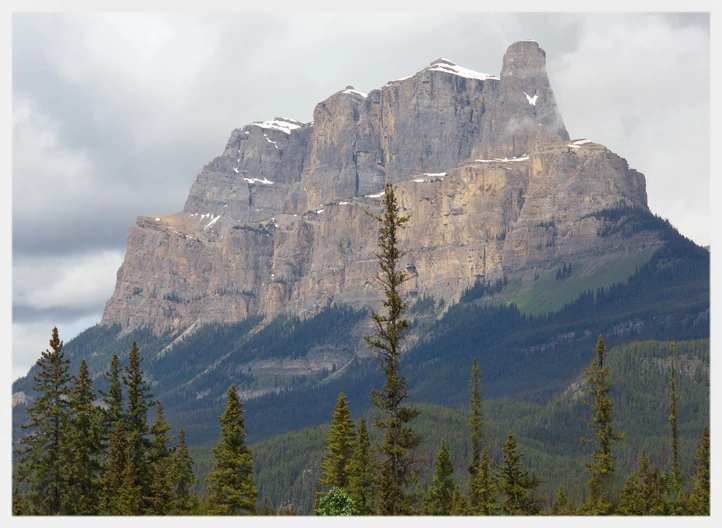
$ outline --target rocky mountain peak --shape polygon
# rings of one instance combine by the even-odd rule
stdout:
[[[546,54],[536,41],[530,40],[516,42],[509,46],[503,58],[501,77],[533,78],[542,76],[546,78]]]
[[[205,322],[235,322],[254,314],[309,314],[336,302],[360,306],[380,298],[370,279],[376,274],[374,223],[364,210],[378,210],[385,182],[397,184],[400,202],[414,220],[403,242],[411,251],[409,265],[416,271],[410,295],[430,295],[451,300],[480,276],[492,277],[506,271],[551,267],[562,259],[581,258],[591,251],[619,251],[616,240],[597,240],[600,227],[591,213],[620,204],[646,208],[645,179],[600,145],[569,140],[545,70],[545,53],[535,41],[512,43],[504,57],[501,77],[470,70],[442,57],[420,71],[365,94],[348,85],[315,106],[312,124],[281,117],[234,129],[222,154],[207,164],[194,182],[182,213],[161,217],[140,217],[129,233],[127,254],[118,274],[115,293],[106,305],[102,324],[118,323],[126,329],[147,325],[159,331]]]

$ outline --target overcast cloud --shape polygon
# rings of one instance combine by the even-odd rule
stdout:
[[[248,14],[23,14],[13,16],[13,379],[24,374],[46,346],[53,324],[66,340],[99,320],[105,301],[110,297],[125,248],[127,231],[137,216],[169,214],[181,210],[191,185],[203,165],[221,153],[232,129],[254,121],[281,116],[310,121],[315,104],[349,84],[366,92],[391,80],[412,74],[441,56],[478,71],[499,74],[504,50],[515,40],[535,38],[547,54],[549,76],[570,136],[590,138],[609,147],[646,175],[650,209],[669,219],[685,235],[704,245],[710,244],[709,87],[709,19],[707,15],[483,14],[410,15]]]

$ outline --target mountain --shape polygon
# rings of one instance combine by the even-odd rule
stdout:
[[[408,299],[430,296],[452,302],[482,277],[492,281],[515,272],[526,282],[567,262],[615,261],[631,254],[648,256],[663,244],[656,232],[616,232],[613,225],[598,213],[611,209],[648,211],[644,177],[606,147],[585,139],[570,141],[554,97],[545,68],[545,53],[535,41],[521,41],[508,47],[499,77],[474,72],[445,59],[436,60],[415,75],[394,81],[365,95],[349,86],[316,105],[311,124],[282,118],[251,124],[233,131],[222,154],[205,166],[192,186],[183,211],[169,216],[140,217],[129,232],[126,257],[118,272],[115,291],[104,310],[102,325],[119,324],[124,331],[150,326],[155,333],[183,330],[206,323],[233,323],[255,315],[289,315],[308,317],[331,305],[365,306],[382,300],[376,285],[376,224],[366,212],[379,213],[384,183],[395,183],[402,210],[412,218],[400,244],[409,254],[403,265],[413,277],[405,294]]]
[[[709,339],[709,252],[692,243],[648,209],[644,177],[603,146],[586,139],[569,139],[545,70],[545,54],[534,41],[522,41],[508,47],[499,77],[471,71],[442,58],[415,74],[363,95],[349,86],[316,106],[313,124],[279,118],[234,129],[223,153],[202,169],[181,212],[168,216],[141,217],[130,229],[126,256],[101,322],[64,345],[74,372],[84,358],[98,387],[114,353],[124,362],[135,339],[145,359],[144,372],[174,429],[185,428],[189,445],[214,444],[226,390],[234,382],[245,405],[248,438],[251,443],[327,422],[339,391],[346,393],[355,416],[370,410],[369,388],[382,386],[377,364],[362,337],[371,333],[367,309],[380,303],[375,252],[378,225],[366,212],[379,213],[384,182],[394,182],[402,209],[412,217],[401,241],[406,257],[409,330],[401,366],[417,401],[459,409],[467,404],[465,389],[472,359],[477,359],[484,375],[484,398],[525,400],[541,406],[564,390],[589,362],[597,336],[602,333],[610,347],[637,340]],[[34,370],[13,384],[13,423],[16,436],[32,393]]]

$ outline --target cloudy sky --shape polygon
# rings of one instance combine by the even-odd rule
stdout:
[[[12,16],[12,278],[13,380],[25,373],[46,346],[52,326],[57,325],[65,341],[99,320],[105,302],[113,292],[116,272],[123,259],[128,228],[138,215],[161,215],[181,211],[191,185],[203,165],[221,153],[232,129],[254,121],[283,116],[310,122],[315,104],[349,84],[366,93],[390,80],[415,73],[440,56],[480,72],[499,74],[504,50],[517,39],[536,39],[547,53],[548,73],[570,136],[587,137],[612,149],[646,175],[650,209],[671,221],[686,236],[703,245],[710,244],[710,20],[706,14],[437,14],[433,15],[389,14],[56,14],[20,13]]]

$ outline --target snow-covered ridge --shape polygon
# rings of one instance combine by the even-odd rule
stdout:
[[[355,90],[353,87],[349,86],[344,90],[340,93],[347,94],[358,95],[362,97],[362,98],[366,98],[368,95],[365,93]]]
[[[465,68],[445,58],[441,58],[433,62],[426,68],[422,71],[438,71],[452,74],[467,78],[482,80],[487,80],[492,79],[499,80],[496,76],[479,72]]]
[[[278,130],[288,134],[293,130],[297,129],[303,126],[305,123],[296,120],[285,118],[275,118],[274,120],[250,123],[252,124],[248,126],[257,126],[264,129],[269,129]]]

